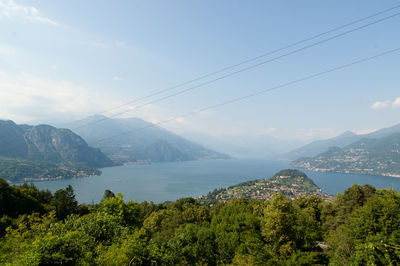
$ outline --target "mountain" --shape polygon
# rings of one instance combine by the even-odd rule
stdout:
[[[312,157],[326,151],[331,147],[337,147],[342,148],[364,138],[380,138],[388,136],[400,132],[400,123],[391,127],[378,130],[374,132],[368,134],[358,135],[350,131],[347,131],[340,135],[336,137],[329,139],[315,141],[296,149],[295,149],[284,155],[285,158],[293,160],[304,157]]]
[[[294,198],[316,194],[321,196],[326,199],[332,198],[331,196],[321,193],[321,189],[305,174],[299,170],[289,169],[279,171],[274,176],[267,179],[260,179],[241,183],[227,188],[217,189],[205,196],[200,197],[198,200],[204,204],[209,205],[227,201],[232,199],[239,198],[265,200],[273,198],[274,194],[278,192],[283,194],[290,198]]]
[[[228,154],[238,158],[264,158],[275,159],[281,155],[297,147],[304,145],[304,142],[294,140],[294,141],[278,139],[267,135],[250,136],[240,135],[225,135],[216,137],[203,134],[193,133],[185,133],[181,135],[190,140],[200,143],[206,147],[215,150]]]
[[[69,128],[81,136],[92,146],[99,148],[114,161],[120,163],[180,161],[211,159],[229,159],[229,156],[203,147],[200,145],[185,139],[160,127],[139,118],[125,118],[111,119],[100,115],[96,115],[84,119],[71,124]],[[117,136],[103,141],[98,141],[112,136]]]
[[[393,134],[398,133],[400,132],[400,124],[398,124],[391,127],[385,128],[384,128],[368,134],[362,135],[360,136],[367,138],[382,138]]]
[[[12,121],[6,121],[0,120],[0,138],[1,142],[0,149],[0,156],[7,157],[14,157],[31,160],[52,162],[53,163],[61,163],[84,164],[93,167],[104,167],[113,165],[109,158],[103,154],[100,150],[91,147],[79,136],[68,129],[61,129],[46,125],[31,126],[27,125],[17,125]]]
[[[93,168],[105,167],[115,165],[112,161],[98,149],[92,148],[79,136],[68,129],[61,129],[46,125],[31,126],[29,125],[17,125],[12,120],[5,121],[0,119],[0,176],[13,181],[20,180],[24,178],[45,178],[68,177],[87,174],[94,174],[99,172]]]
[[[364,138],[354,143],[342,148],[336,147],[332,147],[327,151],[311,158],[301,158],[292,162],[293,166],[305,168],[316,171],[326,171],[350,173],[355,173],[381,175],[400,177],[400,133],[396,133],[388,136],[376,139],[368,138]]]
[[[357,135],[350,131],[347,131],[336,137],[330,139],[313,141],[313,142],[291,151],[284,156],[289,159],[296,159],[302,157],[311,157],[329,149],[329,148],[334,146],[339,147],[343,147],[352,143],[362,138],[358,135]]]

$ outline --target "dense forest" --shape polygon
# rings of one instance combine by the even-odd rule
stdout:
[[[97,204],[86,205],[77,203],[71,186],[53,193],[39,190],[32,185],[11,186],[0,178],[0,265],[7,265],[212,265],[228,264],[239,265],[299,265],[322,264],[343,265],[358,264],[381,265],[396,265],[400,260],[400,194],[394,190],[378,189],[368,185],[360,186],[354,185],[330,201],[326,201],[315,195],[289,200],[279,193],[268,201],[239,199],[206,207],[190,197],[159,204],[146,202],[124,201],[122,195],[106,190],[102,201]]]

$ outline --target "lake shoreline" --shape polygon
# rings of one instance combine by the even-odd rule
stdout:
[[[383,173],[383,174],[374,173],[362,172],[341,171],[336,171],[321,169],[307,168],[292,166],[292,165],[290,166],[300,170],[306,170],[319,173],[337,173],[341,174],[360,175],[378,176],[385,177],[400,178],[400,175],[398,174]]]
[[[124,195],[126,200],[133,199],[138,202],[151,201],[158,203],[166,201],[172,201],[184,197],[200,197],[215,189],[233,186],[243,182],[271,177],[277,172],[283,169],[291,168],[288,162],[259,159],[235,159],[231,160],[210,160],[154,163],[143,165],[130,165],[101,168],[102,176],[91,176],[84,178],[74,178],[61,180],[32,182],[40,189],[48,189],[53,192],[59,189],[64,189],[68,184],[73,186],[78,202],[83,203],[99,202],[105,190],[109,189],[115,193],[120,192]],[[335,195],[342,192],[354,183],[361,185],[368,183],[379,188],[394,188],[400,191],[400,179],[391,177],[315,172],[300,169],[308,175],[324,193]]]

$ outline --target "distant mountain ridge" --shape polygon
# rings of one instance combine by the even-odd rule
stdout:
[[[318,140],[293,150],[283,156],[283,157],[287,159],[294,160],[304,157],[313,157],[328,150],[329,148],[333,147],[337,147],[342,148],[364,138],[380,138],[388,136],[400,132],[400,123],[391,127],[381,129],[371,133],[358,135],[350,131],[347,131],[336,137],[328,139],[322,140]]]
[[[400,133],[395,133],[388,136],[377,138],[364,138],[342,148],[338,147],[332,147],[327,151],[313,157],[300,158],[292,162],[292,166],[294,166],[309,169],[315,171],[323,171],[369,174],[400,177]],[[380,132],[367,135],[378,136],[386,135]],[[385,133],[390,131],[389,129]]]
[[[109,118],[100,115],[96,115],[83,119],[72,124],[68,127],[81,136],[91,145],[100,149],[115,162],[122,163],[158,162],[200,160],[209,159],[229,159],[230,156],[205,148],[198,144],[187,140],[173,133],[153,124],[139,118]],[[118,136],[99,142],[97,141],[111,136]],[[95,121],[102,121],[97,123]]]
[[[296,140],[284,140],[272,137],[266,134],[253,136],[243,135],[234,135],[210,136],[203,134],[186,132],[181,136],[201,144],[208,148],[222,152],[238,158],[262,158],[275,159],[284,153],[294,149],[295,148],[304,145],[305,142]]]

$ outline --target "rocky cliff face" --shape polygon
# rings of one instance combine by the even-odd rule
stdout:
[[[20,158],[32,160],[54,162],[52,163],[79,164],[95,167],[101,167],[112,166],[113,162],[99,150],[91,147],[79,136],[67,129],[61,129],[46,125],[31,126],[25,125],[17,125],[12,121],[4,121],[0,120],[0,155],[6,157]]]

